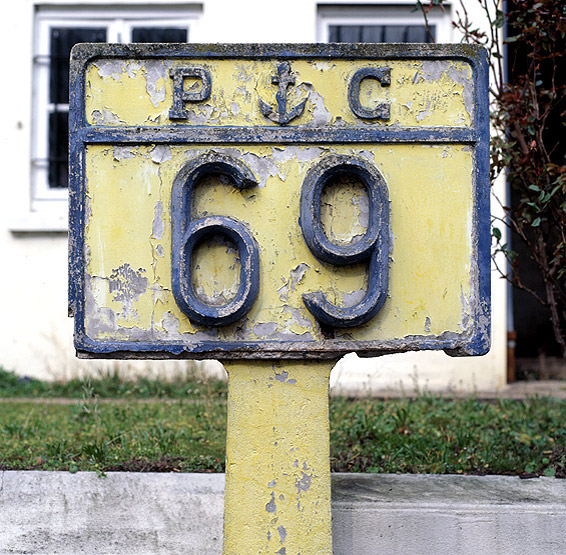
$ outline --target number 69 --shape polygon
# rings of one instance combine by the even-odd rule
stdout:
[[[318,259],[339,266],[368,261],[368,289],[361,302],[352,307],[339,307],[330,303],[321,291],[303,294],[303,303],[318,322],[333,327],[354,327],[365,323],[375,316],[385,302],[388,285],[388,268],[390,249],[389,226],[389,202],[386,184],[378,170],[368,162],[358,157],[333,155],[325,158],[308,171],[302,186],[299,223],[307,246]],[[241,189],[256,186],[257,182],[250,170],[237,160],[226,155],[211,152],[197,158],[183,167],[175,179],[172,197],[172,289],[177,304],[190,320],[208,326],[224,326],[238,321],[251,309],[259,290],[259,251],[256,241],[243,223],[233,218],[222,216],[209,216],[195,220],[190,217],[193,192],[198,181],[208,174],[221,174],[229,178],[234,186]],[[238,250],[240,259],[240,285],[234,299],[221,306],[211,306],[200,300],[194,292],[191,277],[191,259],[196,246],[202,239],[217,234],[224,235],[234,243]],[[330,180],[341,176],[357,178],[363,185],[369,198],[369,225],[363,236],[356,241],[346,245],[333,244],[326,236],[321,219],[321,199],[324,189]]]

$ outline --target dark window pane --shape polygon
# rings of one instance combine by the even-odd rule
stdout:
[[[52,28],[51,33],[50,56],[50,102],[55,103],[68,103],[69,59],[71,49],[74,44],[82,42],[106,42],[106,28]]]
[[[428,43],[432,42],[431,38],[425,27],[426,26],[418,26],[408,26],[407,31],[406,42],[411,43]],[[429,26],[430,32],[436,40],[436,26]]]
[[[339,31],[340,27],[338,26],[332,25],[330,26],[329,27],[329,42],[334,43],[341,42],[339,39]]]
[[[361,27],[357,25],[343,25],[341,26],[330,26],[330,32],[332,36],[333,30],[334,27],[335,39],[330,42],[338,42],[342,43],[349,42],[361,42]]]
[[[188,38],[188,34],[187,29],[150,27],[138,27],[132,29],[132,42],[137,43],[176,43],[187,42]]]
[[[379,43],[383,42],[383,35],[384,27],[380,25],[371,25],[363,26],[361,30],[361,42],[372,43]]]
[[[406,26],[400,25],[391,25],[385,26],[384,33],[384,37],[383,42],[392,43],[399,43],[406,42],[405,38],[406,36]]]
[[[57,188],[62,188],[67,187],[68,175],[68,171],[67,167],[68,161],[68,112],[56,112],[49,113],[49,162],[48,166],[49,180],[50,187]]]

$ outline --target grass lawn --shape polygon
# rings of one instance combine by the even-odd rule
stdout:
[[[191,378],[170,382],[146,380],[127,382],[114,375],[106,375],[94,380],[55,384],[19,379],[11,373],[0,370],[0,397],[7,398],[0,405],[0,469],[93,470],[101,473],[114,470],[145,471],[224,472],[226,388],[222,382],[203,382]],[[332,398],[330,403],[331,457],[332,470],[349,472],[505,474],[527,477],[541,475],[566,478],[566,401],[547,398],[485,402],[473,398],[453,400],[425,395],[414,399],[389,400]],[[63,396],[72,400],[64,402],[51,399]],[[35,397],[33,403],[25,397]]]

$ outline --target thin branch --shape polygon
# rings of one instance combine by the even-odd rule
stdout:
[[[435,37],[432,33],[428,19],[428,11],[424,5],[423,4],[421,0],[418,0],[417,3],[418,6],[421,10],[424,20],[425,24],[425,28],[430,39],[432,43],[436,43]]]
[[[496,85],[496,90],[501,91],[503,82],[503,76],[502,55],[498,29],[495,25],[495,21],[492,20],[487,4],[487,0],[486,0],[482,7],[488,15],[490,25],[491,41],[491,45],[490,52],[494,47],[497,66],[497,71],[492,71]],[[493,9],[496,15],[499,10],[499,0],[493,0]]]
[[[526,286],[519,280],[518,276],[514,273],[513,277],[510,277],[508,273],[503,272],[499,265],[495,256],[495,254],[492,258],[495,267],[500,276],[513,286],[526,292],[533,296],[542,306],[548,308],[549,303],[539,296],[537,292]],[[508,261],[511,259],[506,255],[505,251],[498,251],[503,253]]]

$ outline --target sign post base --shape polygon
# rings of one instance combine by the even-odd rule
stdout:
[[[266,363],[262,361],[232,361],[224,363],[229,375],[225,503],[224,514],[224,542],[223,555],[262,554],[293,555],[332,555],[330,488],[328,394],[331,365],[327,362],[305,362],[283,361],[275,363]]]

